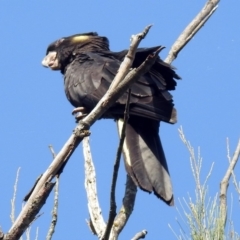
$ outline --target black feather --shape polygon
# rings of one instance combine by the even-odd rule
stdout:
[[[164,121],[169,123],[173,123],[172,115],[176,115],[173,105],[172,95],[167,91],[175,89],[176,84],[175,80],[180,78],[171,66],[163,61],[158,57],[149,72],[138,79],[131,87],[131,93],[129,111],[130,116],[126,131],[126,139],[124,145],[125,165],[128,173],[139,187],[145,191],[152,192],[168,204],[173,205],[173,196],[171,182],[166,160],[158,133],[159,125],[160,121]],[[127,52],[127,50],[119,52],[112,52],[109,50],[108,39],[105,37],[100,37],[95,33],[88,33],[86,38],[82,38],[82,42],[76,43],[71,40],[77,36],[82,36],[81,34],[72,36],[65,38],[61,41],[57,41],[50,45],[51,51],[56,51],[58,60],[61,64],[59,69],[64,75],[64,82],[66,95],[71,104],[76,107],[85,107],[87,112],[91,111],[106,92],[118,71],[119,67]],[[127,91],[105,114],[103,117],[116,119],[120,128],[126,102],[127,102]],[[148,55],[154,53],[160,46],[149,48],[138,48],[132,67],[137,67],[145,60]]]

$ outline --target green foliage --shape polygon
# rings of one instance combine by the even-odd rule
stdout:
[[[202,158],[200,155],[200,148],[198,148],[197,157],[194,150],[189,141],[187,141],[184,135],[182,128],[179,129],[180,138],[187,148],[190,154],[190,160],[191,170],[196,184],[194,200],[191,196],[188,196],[188,199],[179,200],[179,202],[181,209],[176,208],[181,218],[181,222],[177,218],[176,220],[180,228],[180,234],[176,234],[176,233],[169,224],[169,226],[178,240],[190,240],[188,239],[197,240],[239,240],[240,238],[238,234],[234,230],[233,222],[231,223],[226,235],[225,224],[225,218],[223,218],[220,213],[220,207],[218,193],[212,198],[208,196],[208,188],[207,184],[208,180],[211,175],[213,168],[213,163],[208,174],[202,184],[201,179]],[[189,229],[186,231],[183,229],[185,228]],[[180,223],[184,222],[184,226]]]

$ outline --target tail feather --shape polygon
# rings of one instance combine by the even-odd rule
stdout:
[[[126,137],[124,143],[123,150],[126,170],[136,184],[143,190],[149,192],[154,192],[154,194],[165,202],[169,205],[173,205],[173,198],[172,187],[168,169],[167,164],[164,153],[158,133],[159,127],[159,122],[149,119],[134,116],[130,116],[129,120],[126,127]],[[118,126],[119,132],[121,132],[122,126],[122,119],[118,119]]]
[[[138,139],[136,138],[134,129],[132,129],[130,125],[127,122],[126,133],[126,137],[123,146],[123,148],[125,167],[128,173],[128,175],[130,175],[137,186],[143,186],[143,189],[149,192],[152,192],[152,186],[150,183],[150,181],[147,176],[147,171],[146,173],[145,168],[141,159],[141,151],[138,145]],[[117,122],[118,125],[119,135],[121,134],[123,122],[123,119],[119,119]],[[132,157],[133,152],[132,149],[134,149],[135,161],[132,161],[133,155]]]

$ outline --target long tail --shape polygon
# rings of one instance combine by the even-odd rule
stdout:
[[[172,188],[170,177],[164,153],[158,132],[159,130],[159,122],[149,119],[134,116],[130,116],[126,129],[126,137],[124,142],[123,149],[125,164],[126,169],[128,173],[132,178],[136,185],[140,187],[141,189],[150,193],[153,191],[155,195],[161,199],[170,206],[174,204]],[[119,133],[121,133],[122,126],[124,121],[120,118],[117,122]]]

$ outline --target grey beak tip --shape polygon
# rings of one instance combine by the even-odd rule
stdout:
[[[45,58],[44,58],[41,63],[41,65],[47,68],[48,68],[48,65],[46,63]]]

